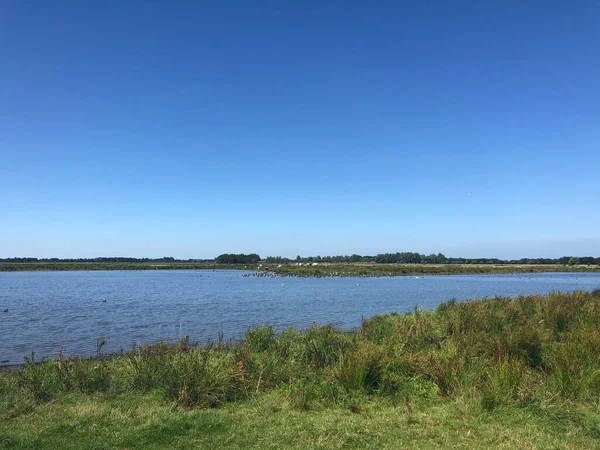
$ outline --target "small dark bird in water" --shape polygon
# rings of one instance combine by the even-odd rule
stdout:
[[[4,309],[3,312],[6,313],[10,310],[7,308],[8,309]]]
[[[104,299],[103,302],[106,303],[107,301],[107,299]]]

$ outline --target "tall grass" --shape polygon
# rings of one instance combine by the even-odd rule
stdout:
[[[359,331],[342,331],[331,325],[315,325],[304,331],[290,329],[279,332],[271,326],[252,327],[241,342],[191,345],[186,338],[175,345],[161,344],[138,346],[123,355],[111,358],[60,360],[26,364],[19,371],[0,374],[0,418],[20,414],[67,393],[111,395],[157,392],[166,402],[189,408],[208,408],[251,397],[261,391],[277,391],[299,409],[350,404],[357,395],[388,397],[411,407],[413,400],[440,397],[475,396],[487,410],[503,405],[526,405],[567,401],[600,402],[600,290],[591,292],[557,293],[509,298],[502,297],[464,302],[450,301],[439,305],[435,311],[414,310],[410,313],[377,316],[365,321]]]

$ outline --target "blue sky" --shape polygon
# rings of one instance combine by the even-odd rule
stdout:
[[[571,254],[600,256],[600,176],[600,1],[583,0],[576,2],[385,2],[263,2],[26,2],[8,0],[0,9],[0,256],[69,257],[118,256],[204,258],[227,252],[292,256],[410,251],[472,257],[554,257]]]

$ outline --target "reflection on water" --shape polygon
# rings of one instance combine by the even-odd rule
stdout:
[[[522,275],[435,276],[382,278],[245,278],[240,271],[183,271],[16,272],[0,274],[0,360],[19,364],[24,356],[34,352],[37,359],[43,355],[55,357],[58,347],[63,347],[65,355],[94,355],[99,338],[106,338],[103,352],[113,352],[129,348],[136,343],[148,343],[160,340],[175,340],[184,335],[203,341],[223,331],[226,339],[239,337],[252,324],[271,323],[281,328],[309,326],[313,322],[332,322],[344,328],[359,327],[362,318],[393,311],[401,312],[413,309],[417,305],[431,309],[450,298],[463,299],[550,292],[554,290],[571,291],[578,289],[591,290],[600,287],[600,273],[553,273]]]

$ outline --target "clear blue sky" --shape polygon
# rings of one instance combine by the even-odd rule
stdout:
[[[204,258],[227,252],[290,256],[413,251],[451,256],[516,258],[600,254],[600,2],[596,0],[523,2],[393,1],[95,2],[30,2],[7,0],[0,7],[0,256],[71,257],[115,256]]]

